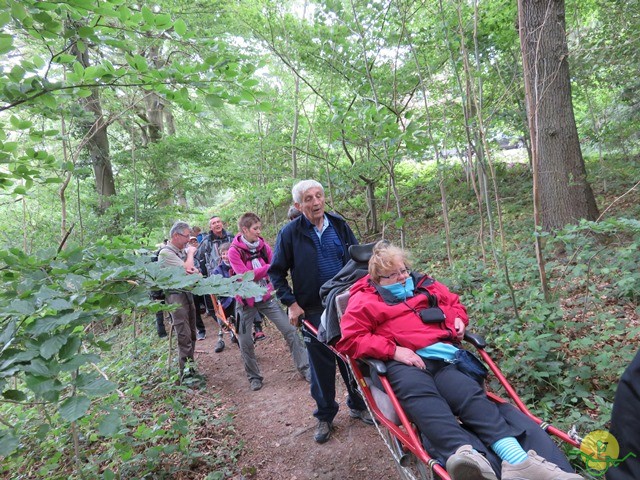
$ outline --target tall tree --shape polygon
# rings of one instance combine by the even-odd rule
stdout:
[[[85,131],[86,145],[94,172],[96,189],[99,196],[99,208],[102,213],[112,204],[110,198],[116,194],[115,184],[110,154],[109,141],[107,130],[109,125],[103,114],[99,88],[91,87],[91,93],[88,97],[80,99],[80,103],[89,115],[83,126]],[[89,50],[85,48],[78,48],[78,43],[74,42],[70,50],[76,57],[81,66],[86,70],[90,65]]]
[[[554,230],[582,219],[596,220],[598,211],[591,187],[587,180],[587,176],[578,136],[572,102],[565,23],[565,0],[547,0],[543,2],[531,0],[518,0],[519,32],[522,52],[528,120],[531,138],[533,165],[534,201],[537,223],[547,230]]]

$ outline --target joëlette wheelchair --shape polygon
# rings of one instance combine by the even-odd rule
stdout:
[[[401,478],[416,480],[434,479],[451,480],[444,467],[428,453],[428,439],[424,438],[407,417],[394,393],[386,376],[386,364],[382,361],[370,358],[355,360],[339,353],[331,345],[326,346],[346,362],[375,422],[375,426],[391,452]],[[484,338],[479,335],[467,332],[463,340],[473,346],[488,368],[501,385],[511,402],[487,390],[488,397],[498,404],[503,414],[520,415],[519,411],[530,420],[531,425],[537,424],[541,430],[574,447],[579,449],[581,440],[575,432],[565,433],[531,413],[499,368],[486,351],[487,344]],[[371,251],[371,245],[363,245],[349,248],[352,258],[368,261]],[[349,295],[347,290],[335,297],[338,316],[341,317],[347,306]],[[304,328],[317,336],[317,330],[309,321],[303,320]]]

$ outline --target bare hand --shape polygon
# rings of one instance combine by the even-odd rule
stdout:
[[[289,306],[288,310],[288,314],[291,325],[295,327],[300,327],[300,320],[304,315],[304,310],[299,306],[297,302],[296,302]]]
[[[454,321],[454,327],[456,332],[457,338],[457,339],[461,341],[464,337],[466,326],[461,318],[457,317]]]
[[[401,346],[397,346],[392,359],[407,365],[414,366],[421,369],[425,369],[426,367],[422,358],[410,349]]]

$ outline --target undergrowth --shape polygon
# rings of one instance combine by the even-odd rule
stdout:
[[[640,210],[637,191],[628,189],[637,181],[639,170],[636,162],[625,159],[612,159],[610,168],[602,173],[596,164],[590,166],[607,186],[607,192],[599,191],[601,210],[611,206],[599,222],[582,222],[551,235],[543,234],[546,274],[551,290],[550,302],[544,299],[534,249],[534,231],[530,203],[530,178],[524,165],[513,167],[510,172],[499,169],[507,250],[503,252],[497,228],[494,245],[488,239],[488,226],[485,220],[484,237],[480,235],[480,215],[469,200],[468,186],[449,181],[446,186],[449,199],[453,263],[449,264],[445,248],[445,238],[441,215],[436,213],[426,224],[412,224],[409,229],[418,233],[408,241],[417,268],[431,274],[458,293],[468,308],[472,329],[485,336],[489,343],[488,349],[519,395],[534,413],[565,431],[575,426],[582,437],[593,430],[608,429],[612,403],[620,375],[637,351],[637,339],[640,335],[640,255]],[[420,203],[438,211],[440,199],[435,180],[424,180]],[[481,238],[484,243],[484,256],[480,247]]]
[[[169,374],[167,365],[168,341],[154,336],[150,321],[134,336],[134,327],[121,325],[103,333],[112,342],[113,348],[102,355],[101,372],[118,386],[110,395],[94,400],[90,411],[73,425],[61,419],[58,413],[48,405],[2,404],[0,414],[5,421],[20,428],[20,447],[16,453],[3,459],[0,473],[4,478],[21,479],[85,479],[89,478],[120,479],[164,478],[181,479],[199,478],[214,479],[227,478],[237,473],[236,462],[241,446],[233,431],[230,414],[214,399],[204,396],[198,391],[176,385],[176,376]],[[74,441],[82,454],[76,459]]]

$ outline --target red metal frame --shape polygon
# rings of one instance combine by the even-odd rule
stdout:
[[[341,354],[330,345],[325,345],[350,366],[353,373],[372,413],[376,418],[377,422],[390,431],[399,441],[403,448],[413,453],[417,459],[426,465],[443,480],[451,480],[444,468],[426,452],[415,428],[408,419],[392,389],[388,379],[384,376],[379,376],[383,389],[388,396],[401,422],[400,426],[389,420],[379,409],[356,361]],[[564,432],[531,413],[519,397],[500,369],[485,350],[484,348],[475,348],[505,390],[508,396],[522,413],[538,424],[544,430],[576,448],[580,447],[580,443]],[[309,322],[303,318],[302,322],[305,328],[315,336],[317,336],[317,329]],[[506,403],[506,400],[491,392],[486,392],[489,398],[498,403]]]

